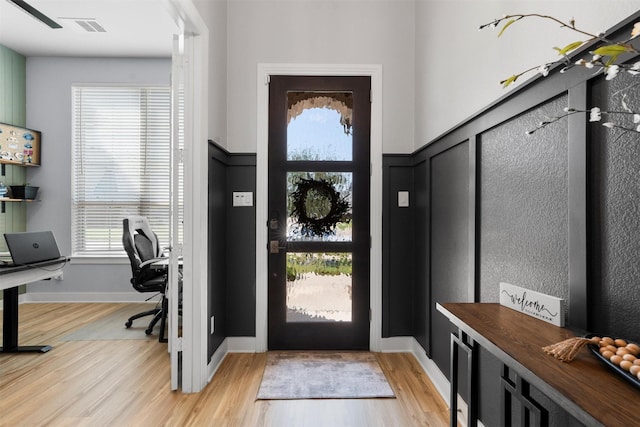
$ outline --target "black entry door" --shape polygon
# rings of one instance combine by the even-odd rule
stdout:
[[[272,76],[270,80],[269,103],[269,245],[268,349],[369,349],[369,343],[370,161],[370,77]]]

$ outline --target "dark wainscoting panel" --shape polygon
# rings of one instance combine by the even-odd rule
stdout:
[[[530,112],[509,121],[481,134],[479,146],[480,159],[479,172],[480,188],[479,192],[480,274],[480,302],[495,302],[499,300],[499,282],[505,282],[562,298],[568,298],[568,228],[567,121],[563,120],[527,136],[526,131],[535,128],[540,121],[561,113],[567,102],[567,97],[563,96]]]
[[[209,260],[209,299],[208,304],[209,316],[215,315],[215,334],[209,338],[209,358],[227,336],[255,336],[255,310],[256,306],[255,293],[255,207],[232,207],[233,191],[253,192],[255,201],[256,159],[255,154],[231,154],[210,140],[209,145]]]
[[[413,233],[413,213],[414,207],[413,171],[411,167],[411,157],[407,155],[392,155],[383,157],[383,200],[389,201],[383,205],[383,246],[382,313],[382,337],[401,336],[411,336],[413,332],[413,291],[414,275],[412,258],[414,253],[413,240],[406,237]],[[409,207],[398,207],[398,191],[409,191]]]
[[[441,343],[447,343],[451,333],[454,329],[446,318],[435,310],[435,303],[454,302],[473,302],[473,292],[469,293],[470,287],[468,281],[469,247],[469,142],[465,141],[430,158],[430,267],[430,294],[431,332],[430,337],[431,357],[445,375],[449,373],[449,347]]]
[[[227,247],[227,296],[228,336],[245,336],[254,337],[256,333],[256,266],[256,215],[255,211],[256,171],[256,156],[252,154],[233,154],[230,158],[228,169],[227,182]],[[254,195],[254,207],[232,207],[233,191],[252,192]]]
[[[413,232],[406,235],[407,240],[413,240],[414,255],[410,258],[414,265],[413,269],[415,282],[413,289],[414,298],[412,307],[414,315],[413,324],[414,336],[430,357],[429,329],[430,325],[430,309],[431,305],[429,291],[429,212],[429,163],[423,152],[419,155],[413,168],[414,184],[414,203]]]
[[[595,333],[619,336],[640,343],[640,331],[638,327],[640,306],[640,134],[605,128],[599,122],[590,125],[591,136],[589,146],[590,159],[588,173],[590,202],[589,206],[590,252],[590,318],[589,329]],[[624,100],[633,111],[640,111],[640,89],[637,78],[624,73],[609,82],[599,77],[592,86],[591,104],[601,106],[602,110],[622,111],[622,95],[615,93],[635,83],[635,88],[628,97]],[[634,127],[632,117],[628,116],[625,120],[627,126]],[[608,119],[603,114],[603,122]]]
[[[214,144],[210,143],[208,150],[209,157],[208,166],[208,215],[209,219],[208,254],[208,287],[209,291],[208,300],[208,318],[215,315],[215,332],[213,336],[208,330],[208,352],[209,360],[216,350],[224,340],[227,335],[226,302],[226,290],[227,286],[226,274],[227,254],[226,247],[227,243],[226,234],[226,209],[227,199],[226,195],[227,167],[225,160],[226,154]]]

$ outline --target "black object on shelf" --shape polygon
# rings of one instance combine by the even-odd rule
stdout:
[[[32,200],[36,198],[39,188],[40,187],[34,186],[20,186],[12,185],[8,187],[10,188],[11,198],[16,199],[23,199]]]

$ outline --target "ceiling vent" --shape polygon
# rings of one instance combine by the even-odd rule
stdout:
[[[59,20],[68,22],[71,29],[77,32],[84,33],[88,32],[91,33],[105,33],[106,29],[99,23],[93,18],[80,18],[62,17],[58,17]]]
[[[81,27],[88,32],[106,32],[106,31],[97,21],[93,20],[76,20],[75,23],[79,25]]]

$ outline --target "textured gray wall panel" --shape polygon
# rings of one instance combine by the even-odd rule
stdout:
[[[497,302],[499,298],[499,282],[506,282],[562,298],[568,298],[568,283],[567,132],[566,120],[562,120],[529,136],[524,133],[536,127],[538,122],[560,114],[567,103],[567,97],[563,96],[544,105],[532,112],[513,119],[481,135],[479,148],[480,156],[480,298],[481,302]]]
[[[591,200],[590,208],[591,244],[590,300],[591,304],[589,329],[594,332],[613,335],[640,342],[640,333],[637,322],[640,305],[640,134],[605,128],[594,122],[591,127],[589,183]],[[623,90],[639,80],[626,74],[620,74],[616,79],[609,81],[599,80],[592,87],[592,105],[599,106],[603,110],[622,110],[622,94],[627,94],[625,101],[633,111],[640,111],[640,86]],[[603,114],[602,122],[610,120],[633,127],[632,117],[607,117]]]

